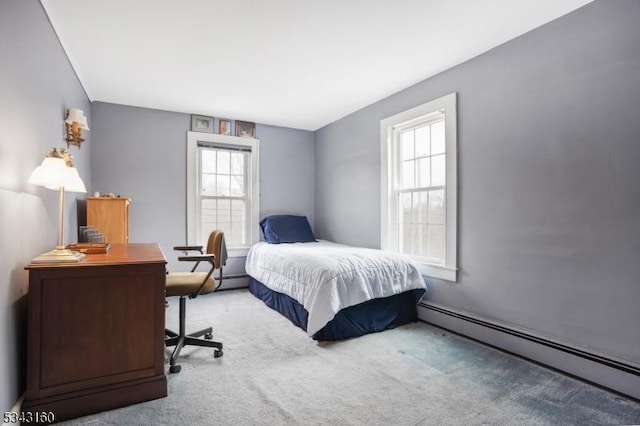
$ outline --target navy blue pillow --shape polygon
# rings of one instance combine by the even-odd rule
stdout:
[[[284,243],[307,242],[316,242],[316,240],[306,216],[284,215],[273,215],[264,218],[259,224],[263,232],[264,240],[268,243],[275,244]]]

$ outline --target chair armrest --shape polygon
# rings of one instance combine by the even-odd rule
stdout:
[[[177,251],[198,251],[202,252],[203,246],[174,246],[173,249]]]
[[[213,254],[203,254],[201,255],[196,255],[182,256],[178,257],[179,262],[180,261],[198,261],[196,262],[204,261],[208,261],[213,262],[213,261],[215,257]]]

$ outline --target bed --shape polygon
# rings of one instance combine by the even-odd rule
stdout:
[[[249,288],[251,293],[271,308],[279,312],[307,333],[312,339],[320,341],[340,340],[392,328],[417,320],[416,304],[426,291],[424,279],[409,257],[401,254],[373,249],[354,247],[315,239],[304,216],[295,218],[304,218],[298,228],[306,230],[302,234],[291,223],[291,215],[277,226],[264,222],[271,218],[283,218],[279,215],[266,218],[260,223],[266,240],[252,246],[247,256],[245,268],[250,278]]]

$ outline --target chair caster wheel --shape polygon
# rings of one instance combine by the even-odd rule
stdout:
[[[221,350],[218,350],[214,351],[214,358],[218,358],[222,356],[223,356],[223,351]]]
[[[181,366],[179,365],[171,365],[169,371],[171,373],[177,373],[181,371]]]
[[[206,333],[205,335],[204,333],[204,338],[208,340],[212,340],[213,338],[212,333]]]

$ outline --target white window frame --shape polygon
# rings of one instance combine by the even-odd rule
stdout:
[[[446,157],[445,210],[445,264],[430,263],[422,257],[412,256],[416,262],[423,275],[455,282],[457,281],[457,124],[457,96],[455,92],[381,120],[380,126],[381,144],[381,246],[382,250],[399,251],[398,242],[398,209],[396,191],[399,185],[399,152],[395,137],[397,131],[425,121],[429,116],[444,111],[445,119],[445,153]]]
[[[247,180],[250,184],[247,190],[248,200],[247,211],[249,239],[250,244],[246,246],[228,247],[228,256],[233,257],[247,256],[250,246],[258,242],[260,237],[259,218],[259,139],[188,131],[187,136],[187,244],[192,245],[207,244],[198,240],[198,231],[200,220],[200,211],[198,202],[200,181],[199,177],[201,173],[198,157],[198,142],[207,142],[223,146],[250,148],[251,152]]]

